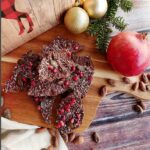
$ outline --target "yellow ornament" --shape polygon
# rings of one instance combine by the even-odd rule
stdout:
[[[84,1],[83,7],[87,12],[90,17],[95,19],[102,18],[105,14],[107,12],[108,6],[107,0],[85,0],[85,3]]]
[[[75,34],[78,34],[84,32],[87,28],[89,24],[89,17],[86,11],[83,9],[79,7],[73,7],[69,9],[65,15],[64,19],[64,23],[68,30]]]
[[[82,4],[86,1],[84,0],[76,0],[75,5],[75,6],[84,5]]]

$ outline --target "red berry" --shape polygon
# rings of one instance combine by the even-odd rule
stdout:
[[[74,76],[72,79],[75,81],[78,81],[78,76]]]
[[[62,119],[63,120],[64,120],[65,122],[66,118],[64,115]]]
[[[78,48],[80,47],[76,45],[74,48],[76,50],[80,49]]]
[[[67,54],[70,58],[71,55],[71,52],[68,51]]]
[[[32,66],[33,65],[32,62],[29,62],[29,66]]]
[[[88,79],[90,82],[92,80],[92,76],[89,76]]]
[[[24,77],[22,79],[25,83],[27,79]]]
[[[72,123],[74,123],[74,118],[73,118],[69,121]]]
[[[58,122],[60,123],[61,127],[63,127],[65,125],[63,121]]]
[[[34,100],[36,101],[34,102],[38,102],[39,100],[39,98],[37,96]]]
[[[59,111],[59,115],[60,114],[64,113],[64,109],[60,109]]]
[[[75,71],[76,67],[75,69],[75,66],[72,66],[71,69],[71,71]]]
[[[64,83],[65,87],[68,87],[70,83],[69,81],[65,81]]]
[[[54,70],[53,68],[53,72],[56,73],[59,71],[55,68]]]
[[[81,78],[84,76],[83,72],[80,72],[79,75]]]
[[[72,98],[70,104],[71,105],[73,105],[76,101],[76,99]]]
[[[53,66],[49,65],[48,66],[48,70],[53,70]]]
[[[56,125],[57,130],[58,129],[61,127],[59,123]]]
[[[36,108],[40,111],[41,110],[41,106],[40,105]]]
[[[34,80],[32,81],[31,82],[31,86],[33,86],[33,88],[36,84]]]

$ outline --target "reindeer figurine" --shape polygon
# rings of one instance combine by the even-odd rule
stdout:
[[[26,18],[28,22],[29,26],[29,28],[28,33],[32,31],[33,29],[33,24],[32,20],[29,15],[28,13],[24,12],[17,11],[15,7],[15,0],[1,0],[1,14],[2,18],[11,19],[16,19],[18,23],[20,31],[19,34],[20,35],[23,33],[25,28],[21,20],[21,18]]]

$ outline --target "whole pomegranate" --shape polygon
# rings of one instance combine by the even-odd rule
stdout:
[[[132,76],[137,75],[143,72],[150,64],[150,44],[145,38],[146,35],[140,33],[132,32],[122,32],[112,38],[112,40],[111,40],[107,50],[107,57],[108,61],[112,66],[115,70],[119,72],[125,76]]]

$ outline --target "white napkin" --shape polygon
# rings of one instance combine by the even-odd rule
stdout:
[[[35,133],[35,130],[40,127],[36,126],[19,123],[14,121],[11,121],[5,118],[1,117],[1,129],[2,127],[1,140],[2,150],[41,150],[42,148],[46,148],[51,145],[50,140],[51,137],[49,132],[46,130],[40,133]],[[59,146],[54,150],[68,150],[67,146],[66,145],[60,135],[59,136]]]

